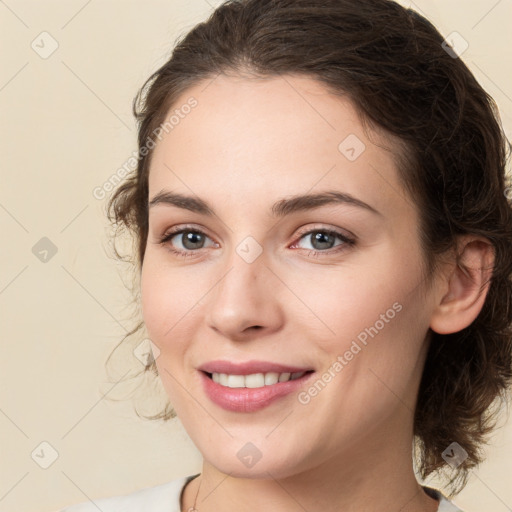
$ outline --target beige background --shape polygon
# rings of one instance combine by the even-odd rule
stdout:
[[[83,500],[128,492],[198,471],[200,458],[178,422],[162,423],[143,421],[132,412],[131,402],[112,403],[102,398],[111,389],[103,366],[106,356],[129,326],[129,296],[121,279],[123,268],[108,257],[107,225],[103,211],[105,201],[96,199],[92,193],[125,163],[135,149],[136,134],[130,102],[145,78],[166,58],[176,37],[206,17],[216,3],[211,0],[98,0],[42,1],[0,0],[0,46],[3,55],[0,68],[0,146],[1,162],[0,219],[2,242],[0,273],[0,312],[3,337],[0,370],[0,511],[51,511]],[[457,30],[470,44],[463,57],[486,89],[497,99],[509,138],[512,130],[512,39],[511,34],[512,0],[418,0],[413,4],[433,20],[445,35]],[[467,512],[502,512],[512,509],[512,419],[495,435],[486,464],[472,474],[469,485],[455,501]],[[33,247],[45,236],[58,248],[44,263],[33,253]],[[41,443],[48,442],[59,455],[46,470],[38,464],[50,460],[51,448]],[[59,48],[47,58],[40,57],[56,40]]]

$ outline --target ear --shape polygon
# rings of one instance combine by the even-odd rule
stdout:
[[[477,317],[484,304],[490,284],[494,263],[494,250],[492,245],[487,239],[467,236],[459,238],[457,246],[457,251],[443,276],[441,286],[439,286],[439,296],[436,300],[435,308],[431,317],[430,328],[440,334],[448,334],[458,332],[470,325]]]

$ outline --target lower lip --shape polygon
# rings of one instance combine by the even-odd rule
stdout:
[[[236,412],[254,412],[262,409],[281,398],[299,390],[307,379],[311,377],[312,373],[307,373],[303,376],[297,379],[285,382],[279,382],[273,385],[264,386],[259,388],[231,388],[223,386],[215,382],[203,372],[200,372],[206,394],[212,402],[226,410]]]

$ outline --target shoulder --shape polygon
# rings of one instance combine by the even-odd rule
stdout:
[[[143,510],[146,512],[180,512],[180,495],[184,485],[193,477],[184,477],[159,485],[145,488],[126,494],[92,500],[67,507],[57,512],[98,512],[99,509],[103,512],[136,512]]]
[[[442,497],[440,501],[440,506],[439,504],[438,512],[464,512],[460,509],[455,505],[447,500],[446,498]]]
[[[439,507],[437,512],[464,512],[452,503],[438,490],[427,486],[423,486],[424,491],[430,496],[435,499],[439,501]]]

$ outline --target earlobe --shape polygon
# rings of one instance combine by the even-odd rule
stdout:
[[[457,255],[454,260],[444,282],[443,292],[439,294],[439,298],[431,318],[430,328],[440,334],[448,334],[458,332],[469,326],[477,317],[483,306],[489,289],[494,263],[494,249],[488,240],[480,238],[462,237],[459,241]]]

